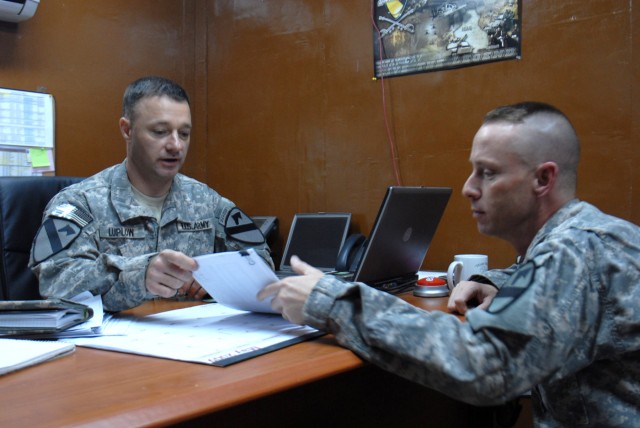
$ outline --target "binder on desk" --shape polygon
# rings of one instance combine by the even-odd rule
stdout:
[[[93,317],[93,309],[86,305],[64,299],[51,298],[43,300],[26,300],[0,301],[0,335],[14,335],[37,334],[59,332],[81,323]]]

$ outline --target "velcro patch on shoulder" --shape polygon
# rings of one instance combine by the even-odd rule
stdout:
[[[58,206],[53,209],[49,216],[64,219],[70,220],[77,224],[78,226],[83,227],[90,223],[93,219],[91,215],[82,209],[69,203],[65,203]]]
[[[265,239],[262,233],[252,219],[237,207],[235,207],[229,211],[225,220],[225,232],[232,238],[238,241],[250,244],[263,244]]]
[[[509,281],[502,286],[494,298],[487,310],[489,313],[497,313],[505,309],[520,297],[534,281],[535,275],[535,266],[533,261],[529,261],[519,268],[512,276]]]
[[[80,234],[82,229],[79,225],[69,219],[48,217],[40,227],[34,240],[33,258],[35,263],[39,263],[67,248]]]

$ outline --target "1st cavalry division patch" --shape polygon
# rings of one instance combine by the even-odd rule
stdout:
[[[84,211],[70,204],[63,204],[53,210],[49,217],[47,217],[39,229],[34,240],[33,261],[39,263],[68,247],[80,234],[83,227],[87,225],[92,219],[90,215]]]
[[[513,275],[510,280],[501,287],[488,308],[487,311],[491,313],[498,313],[507,307],[521,296],[531,284],[535,277],[535,267],[533,261],[530,261],[521,266]]]
[[[225,229],[226,233],[236,240],[242,242],[250,244],[263,244],[265,239],[261,232],[251,218],[238,208],[234,207],[228,214],[225,220]]]

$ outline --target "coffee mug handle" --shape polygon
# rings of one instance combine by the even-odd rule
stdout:
[[[447,283],[449,290],[453,290],[453,289],[460,281],[461,272],[463,267],[463,263],[459,261],[453,261],[449,266],[447,272]]]

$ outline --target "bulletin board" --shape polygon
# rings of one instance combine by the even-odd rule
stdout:
[[[4,88],[0,88],[0,176],[22,176],[55,175],[55,104],[54,97],[50,94]]]

